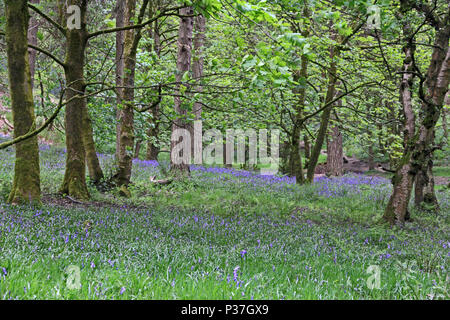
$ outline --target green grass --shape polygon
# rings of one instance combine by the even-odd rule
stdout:
[[[39,208],[0,205],[0,299],[425,299],[448,298],[449,198],[447,191],[438,192],[442,209],[439,214],[412,211],[413,222],[400,229],[378,224],[389,194],[389,185],[341,184],[328,196],[320,193],[320,185],[279,188],[233,182],[232,175],[208,173],[200,175],[193,174],[190,180],[159,187],[149,184],[150,168],[135,165],[131,199],[118,198],[116,190],[103,194],[90,187],[93,199],[92,206],[76,206],[72,204],[62,207],[46,204]],[[62,154],[54,150],[42,150],[43,193],[55,193],[63,175]],[[0,196],[4,198],[10,185],[12,152],[0,152],[0,175],[3,185]],[[69,266],[79,267],[81,288],[71,290]],[[380,288],[369,288],[368,283],[374,279],[371,266],[380,269]],[[103,167],[108,168],[108,160],[102,160]]]
[[[433,174],[434,176],[449,177],[450,179],[450,167],[433,167]]]

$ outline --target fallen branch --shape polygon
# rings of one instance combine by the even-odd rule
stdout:
[[[79,204],[85,205],[85,203],[72,198],[73,197],[71,197],[67,195],[66,194],[66,198],[67,198],[73,202]]]
[[[155,180],[155,176],[151,176],[153,177],[150,177],[150,182],[155,183],[153,184],[164,185],[168,185],[172,183],[173,181],[173,179],[165,179]]]

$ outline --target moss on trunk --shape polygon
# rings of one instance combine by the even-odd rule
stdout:
[[[83,67],[86,44],[87,40],[86,21],[86,15],[87,5],[86,1],[80,0],[70,0],[68,5],[78,5],[81,10],[81,29],[77,29],[67,30],[67,38],[65,68],[65,74],[68,87],[66,94],[67,100],[80,95],[80,98],[71,100],[66,106],[65,117],[66,141],[67,154],[66,159],[66,169],[63,183],[60,189],[61,193],[70,195],[77,199],[86,200],[90,198],[86,183],[86,155],[83,140],[83,108],[85,108],[85,98],[83,98],[85,88]]]
[[[14,125],[14,137],[22,136],[35,129],[35,118],[31,82],[31,75],[29,63],[27,34],[29,17],[27,4],[27,0],[6,0],[6,37],[8,61],[8,70],[13,119]],[[37,136],[35,136],[16,144],[16,153],[13,186],[8,199],[9,203],[40,202],[40,177],[39,154]]]

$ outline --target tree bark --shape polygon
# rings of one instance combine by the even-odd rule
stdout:
[[[176,78],[177,86],[174,101],[174,110],[177,115],[176,119],[174,119],[172,127],[172,133],[179,129],[189,130],[189,125],[187,121],[188,111],[187,106],[182,104],[181,93],[181,85],[187,87],[186,83],[181,84],[184,74],[190,70],[191,63],[193,24],[193,18],[188,16],[192,16],[194,12],[192,7],[186,7],[180,10],[180,15],[184,16],[180,18],[180,22],[178,38],[177,70]],[[171,171],[176,175],[184,175],[189,174],[189,163],[182,162],[180,163],[175,163],[172,155],[174,148],[179,141],[171,141]]]
[[[39,27],[39,23],[35,18],[31,17],[30,20],[28,31],[28,43],[37,46],[37,35]],[[29,53],[30,72],[31,74],[31,84],[32,90],[34,87],[34,79],[35,71],[36,59],[37,51],[33,49],[30,48],[28,49]],[[39,4],[40,0],[29,0],[30,3],[35,4]]]
[[[66,157],[66,169],[63,183],[60,189],[61,193],[69,195],[80,200],[86,200],[90,198],[86,183],[86,156],[85,147],[83,141],[83,109],[87,107],[85,98],[78,98],[70,101],[66,106],[65,117],[66,139],[67,156]],[[85,51],[87,40],[86,22],[87,0],[69,0],[68,5],[76,5],[80,8],[81,18],[81,29],[75,28],[71,30],[67,29],[67,39],[66,50],[65,71],[66,81],[68,88],[66,94],[66,99],[84,95],[85,87],[84,73],[83,71]]]
[[[119,87],[121,87],[123,82],[124,68],[124,47],[125,31],[117,31],[116,34],[116,55],[115,59],[116,75],[116,128],[116,151],[115,155],[117,163],[119,162],[120,135],[120,111],[122,103],[121,98],[123,95],[123,89]],[[126,0],[117,0],[116,7],[116,27],[119,28],[124,27],[125,23],[125,6]]]
[[[368,164],[369,170],[373,170],[375,169],[374,154],[373,146],[371,145],[369,145],[368,152]]]
[[[92,123],[87,106],[87,102],[83,100],[82,106],[83,128],[83,143],[85,148],[86,154],[86,159],[90,180],[95,184],[99,183],[103,180],[104,176],[103,172],[101,168],[99,160],[97,155],[93,133]]]
[[[146,160],[151,160],[158,161],[158,157],[160,150],[158,140],[159,134],[160,112],[160,103],[150,110],[151,115],[148,119],[149,128],[148,126],[147,136],[150,138],[147,141],[147,145]],[[157,19],[154,23],[154,26],[150,32],[150,35],[153,39],[154,44],[154,48],[149,48],[150,52],[153,49],[159,59],[161,55],[161,42],[160,35],[159,22]],[[156,8],[153,9],[158,9],[159,2]],[[153,11],[151,13],[153,16]]]
[[[194,19],[194,25],[195,35],[193,41],[193,55],[192,70],[193,80],[200,84],[196,85],[195,92],[202,92],[203,88],[201,84],[202,81],[204,64],[203,48],[205,40],[206,23],[206,19],[203,15],[199,14]],[[201,120],[202,110],[202,105],[199,101],[195,101],[193,108],[194,120]],[[196,145],[194,139],[195,136],[194,131],[194,127],[192,123],[190,125],[191,138],[192,138],[191,144],[192,156],[193,158],[195,152],[202,152],[202,150],[195,150]]]
[[[436,36],[430,63],[425,79],[426,91],[419,93],[422,103],[422,111],[419,129],[406,147],[400,167],[396,172],[393,179],[393,191],[383,217],[387,221],[392,224],[396,223],[403,224],[407,216],[407,210],[410,198],[413,183],[416,176],[420,170],[425,175],[424,179],[427,180],[427,171],[426,166],[428,166],[433,152],[434,132],[435,126],[440,116],[444,101],[445,95],[448,89],[450,74],[450,52],[449,48],[450,28],[450,16],[443,17],[444,23],[440,23],[437,27],[434,22],[430,23],[436,30]],[[404,6],[406,1],[402,1]],[[429,16],[425,17],[428,21]]]
[[[151,117],[149,117],[149,127],[146,135],[150,138],[147,142],[147,147],[146,160],[153,160],[157,161],[160,150],[157,140],[159,135],[159,124],[160,118],[159,107],[159,103],[151,111]]]
[[[306,87],[305,86],[294,90],[294,94],[297,95],[297,104],[295,108],[296,111],[295,116],[296,116],[291,137],[290,151],[289,158],[289,173],[291,176],[295,176],[297,184],[303,184],[305,179],[304,178],[303,168],[300,148],[301,128],[303,124],[302,118],[305,104],[306,94]],[[294,74],[294,79],[297,83],[301,79],[306,80],[308,73],[308,61],[306,55],[303,55],[302,58],[301,67],[300,71]]]
[[[139,42],[142,36],[141,29],[131,29],[125,31],[123,60],[124,58],[124,71],[122,85],[124,87],[121,91],[121,100],[122,106],[119,111],[119,144],[118,163],[117,182],[119,186],[128,186],[131,180],[133,154],[135,137],[134,132],[134,95],[135,75],[137,50]],[[133,20],[135,16],[136,6],[136,0],[126,0],[125,5],[125,18],[124,23],[126,26],[133,25]],[[143,2],[139,15],[138,24],[142,21],[149,0]]]
[[[308,164],[307,173],[307,181],[312,184],[314,177],[315,169],[317,165],[322,146],[325,140],[326,134],[331,113],[333,106],[330,105],[322,111],[320,124],[319,131],[317,135],[316,140],[313,147]],[[330,56],[331,62],[330,67],[328,73],[328,80],[327,93],[325,103],[328,103],[332,101],[335,94],[335,87],[337,79],[336,76],[337,68],[336,57],[338,54],[338,50],[333,46],[330,51]]]
[[[28,51],[28,43],[27,34],[29,19],[28,9],[26,0],[6,0],[5,5],[6,27],[6,48],[8,59],[8,70],[10,93],[12,105],[12,111],[14,127],[14,137],[19,137],[35,129],[35,119]],[[40,176],[39,153],[37,135],[31,138],[16,144],[16,148],[14,175],[12,190],[7,201],[14,204],[29,202],[40,202]]]
[[[303,170],[300,146],[301,134],[301,129],[304,124],[303,118],[303,114],[305,106],[306,94],[306,81],[308,77],[308,58],[304,53],[301,57],[301,66],[299,71],[294,72],[294,81],[299,83],[298,87],[293,90],[294,95],[296,96],[295,117],[290,142],[288,168],[289,173],[291,176],[295,176],[297,184],[303,184],[305,180]],[[306,2],[303,8],[303,16],[308,19],[310,15]],[[307,38],[310,32],[309,27],[306,27],[302,34],[303,37]]]
[[[141,139],[140,139],[136,141],[134,152],[134,157],[132,158],[136,159],[139,159],[139,156],[143,140]]]
[[[343,175],[343,138],[338,126],[336,117],[332,117],[332,121],[328,136],[327,137],[327,162],[326,171],[327,175],[332,176],[339,176]],[[341,104],[341,101],[337,102]]]
[[[434,189],[434,178],[432,170],[433,168],[433,162],[430,157],[426,166],[426,173],[425,175],[422,168],[417,175],[415,181],[415,192],[414,203],[417,209],[424,209],[428,210],[435,211],[439,209],[439,205]]]
[[[305,159],[308,160],[310,156],[310,143],[308,134],[305,134],[304,137],[304,141],[305,155]]]

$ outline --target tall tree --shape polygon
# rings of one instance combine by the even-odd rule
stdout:
[[[77,6],[80,10],[80,16],[75,18],[80,19],[80,27],[66,28],[65,32],[67,40],[66,45],[65,74],[68,88],[65,99],[70,100],[65,109],[66,147],[67,151],[65,175],[60,191],[61,193],[70,195],[78,199],[85,200],[89,198],[89,194],[86,183],[86,153],[83,141],[83,113],[86,107],[86,100],[83,96],[85,91],[84,69],[85,57],[85,50],[87,43],[86,17],[87,7],[87,0],[69,0],[68,6]]]
[[[158,160],[160,149],[158,141],[160,125],[160,103],[157,103],[150,111],[150,115],[148,119],[148,127],[147,134],[148,138],[147,143],[146,160]],[[153,46],[148,47],[149,51],[154,51],[159,60],[161,57],[161,38],[160,21],[156,20],[154,23],[152,28],[150,28],[150,36],[153,40]],[[155,11],[159,9],[160,1],[156,1],[155,5],[150,8],[150,16],[153,16]]]
[[[306,54],[301,54],[301,65],[299,70],[294,71],[293,78],[295,82],[300,83],[297,87],[293,89],[293,94],[296,96],[294,109],[295,111],[295,117],[290,141],[289,156],[289,174],[296,177],[296,183],[303,184],[305,180],[304,175],[300,148],[301,130],[304,123],[303,119],[306,99],[306,83],[308,76],[308,58]],[[293,29],[298,28],[304,38],[308,38],[310,31],[310,26],[308,20],[305,27],[301,30],[297,23],[291,26]],[[310,14],[307,3],[305,2],[303,10],[303,15],[305,20],[309,18]]]
[[[197,14],[194,19],[194,28],[193,49],[192,74],[193,80],[198,83],[194,90],[197,93],[201,93],[203,89],[201,84],[203,75],[204,63],[203,49],[205,40],[205,36],[206,20],[202,14]],[[202,153],[202,150],[195,150],[202,145],[196,143],[195,139],[196,135],[194,132],[194,127],[191,123],[190,127],[191,137],[192,138],[191,143],[192,156],[193,158],[195,153]],[[194,120],[201,120],[202,110],[202,103],[196,99],[193,106],[193,110]]]
[[[122,87],[124,71],[124,50],[125,30],[121,30],[116,32],[116,54],[115,58],[116,76],[116,129],[116,153],[115,153],[117,164],[119,160],[120,138],[119,133],[120,135],[120,107],[122,103],[121,100],[123,88]],[[117,0],[116,5],[116,19],[115,17],[116,24],[116,28],[123,28],[125,24],[124,24],[126,5],[126,0]]]
[[[194,11],[192,7],[186,7],[179,10],[181,16],[178,37],[177,71],[176,76],[176,80],[177,84],[176,93],[174,100],[174,109],[177,116],[172,125],[172,133],[179,129],[189,130],[189,124],[187,120],[188,114],[188,109],[185,102],[181,97],[182,91],[181,93],[182,85],[186,90],[187,84],[182,82],[183,76],[190,71],[192,50],[193,22],[193,17]],[[171,171],[178,175],[189,173],[189,164],[184,161],[180,163],[176,163],[173,158],[173,151],[176,144],[180,141],[173,141],[171,140]]]
[[[311,152],[308,164],[307,173],[307,181],[312,184],[314,177],[315,169],[317,165],[322,146],[325,140],[328,129],[328,125],[333,106],[331,104],[325,108],[321,115],[319,131],[318,131],[316,139]],[[337,58],[339,54],[340,49],[336,46],[332,46],[330,49],[330,57],[331,63],[328,72],[328,83],[326,96],[325,101],[325,105],[331,103],[335,95],[335,88],[337,80],[336,74],[337,72]],[[332,38],[336,37],[334,34]]]
[[[22,136],[35,129],[35,118],[28,50],[28,39],[27,34],[29,23],[29,14],[26,0],[5,0],[6,10],[6,47],[8,59],[8,71],[14,128],[14,137]],[[15,145],[16,151],[13,186],[9,196],[8,201],[15,204],[23,202],[40,201],[40,177],[39,154],[37,136],[32,137]]]
[[[383,216],[385,220],[392,224],[396,223],[403,224],[408,216],[408,206],[415,177],[421,170],[425,180],[428,174],[427,168],[434,150],[434,131],[442,109],[450,78],[450,52],[449,48],[450,28],[450,14],[437,15],[433,9],[423,2],[418,2],[406,0],[401,0],[401,12],[413,9],[424,15],[424,22],[435,29],[435,36],[430,63],[426,75],[421,75],[421,86],[419,90],[419,96],[422,102],[419,128],[405,148],[401,162],[393,177],[393,190]]]
[[[142,28],[125,30],[123,54],[123,75],[120,93],[120,100],[121,104],[119,110],[119,142],[118,163],[117,182],[119,186],[127,186],[130,182],[131,178],[133,154],[134,142],[134,89],[136,65],[136,58],[139,41],[142,37]],[[136,10],[136,0],[126,0],[125,5],[124,26],[133,26]],[[145,14],[149,0],[144,0],[138,16],[138,24],[141,24]]]

